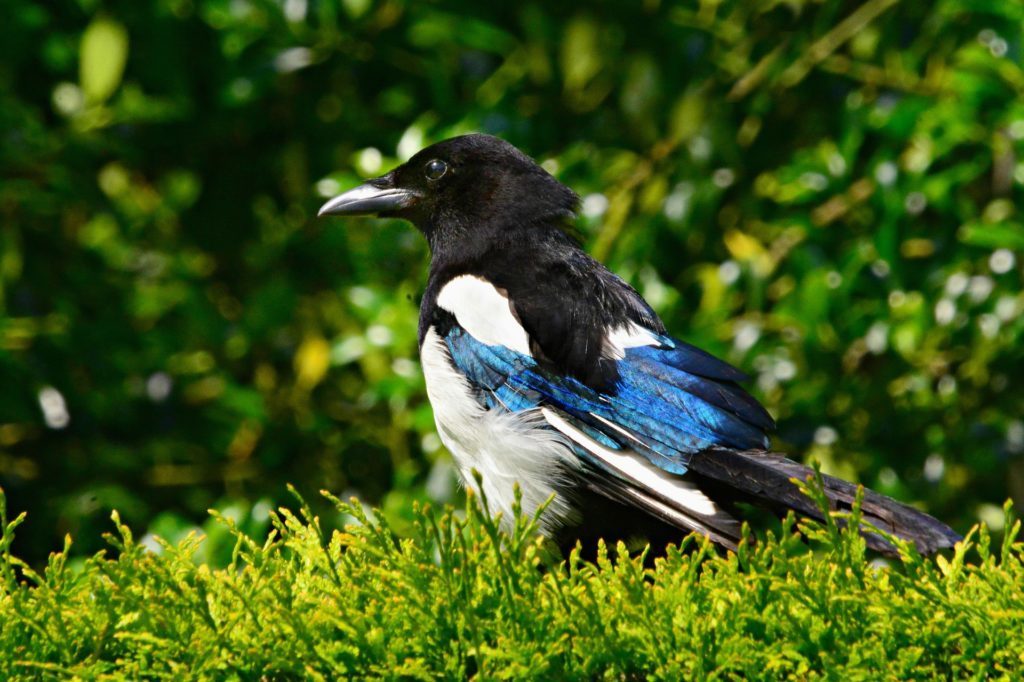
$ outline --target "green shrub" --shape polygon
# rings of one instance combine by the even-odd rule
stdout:
[[[205,679],[335,679],[354,676],[418,678],[712,678],[887,678],[1012,677],[1024,667],[1024,553],[1015,539],[1021,524],[1009,522],[1001,547],[994,547],[984,526],[973,530],[950,558],[924,559],[906,545],[892,567],[869,560],[862,539],[836,525],[786,519],[781,532],[755,544],[745,542],[737,554],[718,555],[705,540],[692,535],[646,569],[643,555],[626,558],[624,547],[602,553],[593,565],[574,555],[565,563],[551,561],[531,519],[520,516],[509,534],[471,502],[465,512],[418,510],[411,534],[404,538],[356,504],[331,501],[354,522],[328,536],[301,497],[298,513],[283,508],[272,514],[272,529],[265,539],[250,537],[220,517],[237,541],[229,564],[221,569],[194,562],[200,536],[154,551],[139,543],[115,513],[109,547],[74,570],[66,561],[70,538],[40,574],[9,553],[14,531],[25,515],[3,523],[0,613],[0,675],[5,679],[45,677],[87,679],[196,678]]]

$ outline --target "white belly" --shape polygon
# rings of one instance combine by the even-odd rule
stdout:
[[[432,327],[425,336],[421,352],[421,362],[439,436],[455,460],[465,485],[480,493],[472,473],[474,469],[482,476],[482,486],[491,514],[501,512],[505,526],[511,527],[514,487],[518,482],[522,495],[522,506],[525,514],[533,514],[556,490],[556,485],[564,479],[567,468],[575,466],[575,458],[565,436],[550,428],[539,409],[513,413],[495,409],[487,410],[478,403],[468,382],[452,365],[447,347]],[[572,512],[570,501],[558,494],[541,518],[542,531],[549,531],[560,526]]]

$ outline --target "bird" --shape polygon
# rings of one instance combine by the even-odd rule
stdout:
[[[540,510],[539,531],[563,549],[638,538],[663,545],[700,533],[726,550],[736,550],[743,537],[742,520],[757,506],[783,517],[788,511],[823,521],[822,509],[794,483],[814,475],[814,470],[770,449],[774,418],[741,385],[748,376],[725,361],[668,333],[661,319],[636,290],[585,251],[573,229],[580,197],[512,144],[494,136],[477,133],[453,137],[428,146],[392,170],[327,200],[318,216],[373,216],[408,220],[424,235],[430,250],[429,274],[420,304],[418,334],[421,365],[438,435],[453,457],[463,483],[487,501],[488,511],[510,522],[519,489],[523,511]],[[911,543],[924,554],[953,546],[961,537],[942,521],[866,488],[861,509],[863,521]],[[833,476],[820,476],[831,510],[851,510],[859,487]],[[896,551],[888,539],[861,529],[867,547],[889,555]]]

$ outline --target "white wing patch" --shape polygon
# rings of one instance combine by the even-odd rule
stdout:
[[[472,470],[480,472],[490,513],[503,512],[503,523],[511,525],[514,484],[519,483],[524,513],[531,514],[555,492],[557,484],[564,479],[564,469],[580,466],[565,436],[549,428],[538,409],[514,413],[496,409],[488,411],[478,403],[466,378],[453,366],[448,349],[434,329],[430,328],[425,335],[421,352],[421,362],[439,436],[454,458],[464,483],[479,494]],[[562,525],[574,511],[562,488],[540,519],[542,530],[548,533]]]
[[[486,279],[469,275],[462,275],[452,279],[440,291],[437,300],[438,306],[454,315],[460,326],[477,340],[488,345],[501,345],[528,356],[530,352],[529,338],[525,330],[513,314],[509,298]]]
[[[684,525],[704,530],[701,518],[713,519],[726,523],[732,518],[717,508],[714,502],[692,483],[677,475],[672,474],[657,467],[638,454],[629,450],[614,450],[601,444],[571,424],[553,409],[545,407],[540,410],[548,422],[556,429],[584,448],[626,479],[657,494],[677,506],[670,516],[687,519]],[[649,499],[658,506],[668,509],[667,505]]]
[[[662,345],[655,333],[633,322],[629,322],[621,326],[608,328],[605,335],[603,349],[603,356],[608,359],[615,360],[620,360],[624,358],[626,349],[636,347]]]

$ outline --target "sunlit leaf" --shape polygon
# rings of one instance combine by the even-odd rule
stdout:
[[[82,91],[90,103],[101,103],[110,97],[117,89],[121,81],[128,56],[128,35],[124,26],[112,18],[100,16],[92,21],[82,35],[79,54],[80,64],[79,78]]]
[[[602,67],[603,59],[598,43],[598,25],[590,18],[580,15],[567,25],[561,47],[561,65],[567,89],[574,90],[583,89]]]
[[[314,388],[324,378],[330,364],[330,345],[323,337],[315,335],[306,337],[296,352],[294,362],[297,375],[297,384],[303,388],[308,389]]]
[[[1007,248],[1017,250],[1024,250],[1024,224],[1011,222],[997,223],[996,224],[976,222],[963,225],[958,232],[958,236],[961,241],[972,246],[979,246],[993,248]]]

